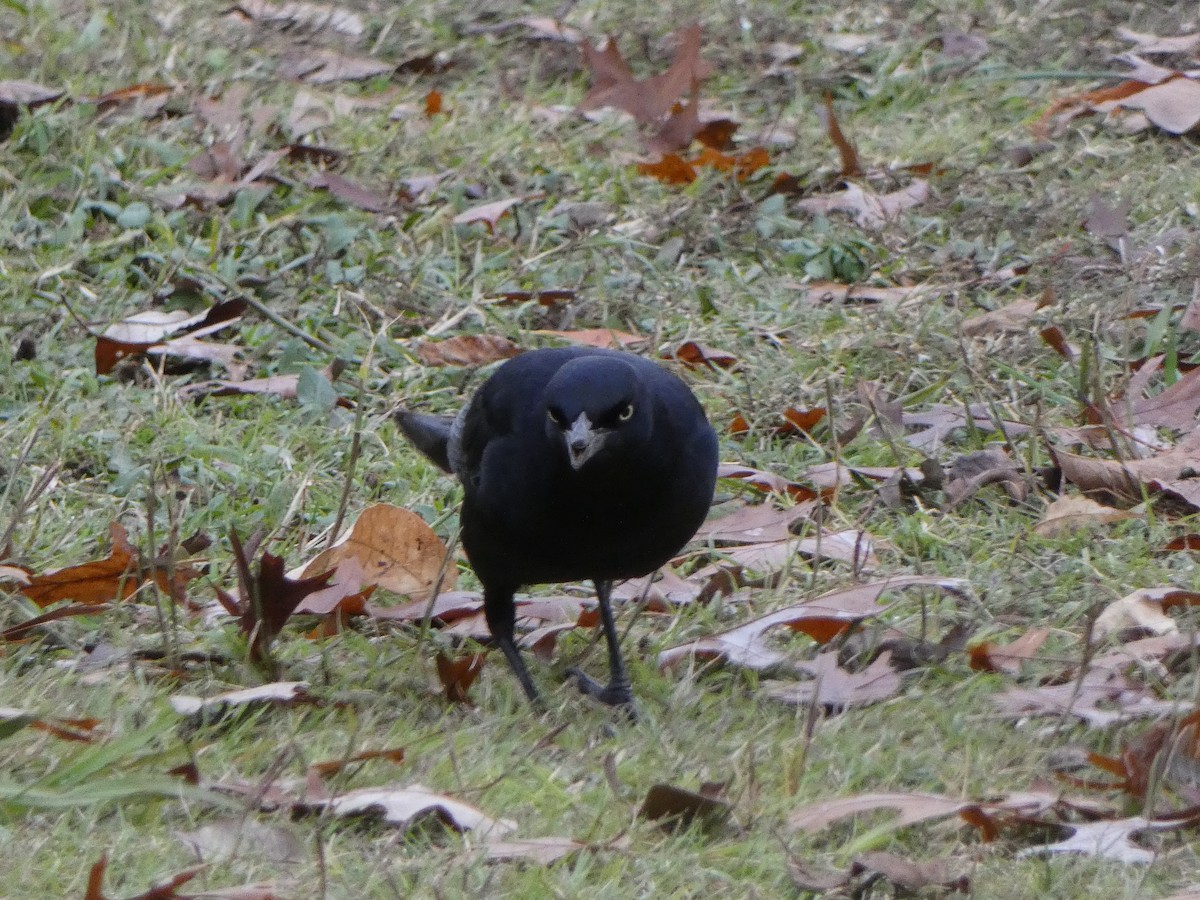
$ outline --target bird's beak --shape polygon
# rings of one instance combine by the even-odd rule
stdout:
[[[585,413],[581,413],[566,431],[564,437],[568,453],[568,458],[572,469],[577,471],[602,447],[606,434],[602,431],[595,429]]]

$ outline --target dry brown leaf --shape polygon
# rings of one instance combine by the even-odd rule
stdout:
[[[153,576],[163,590],[167,592],[166,572],[151,572],[144,569],[139,551],[129,543],[125,530],[119,523],[113,523],[108,530],[113,547],[110,555],[105,559],[68,567],[40,575],[33,575],[18,589],[33,602],[42,608],[63,600],[74,600],[81,604],[93,606],[117,600],[125,600],[134,594],[147,578]]]
[[[142,351],[168,340],[185,334],[195,338],[209,335],[238,322],[247,307],[245,300],[236,299],[219,303],[202,313],[192,315],[183,310],[170,311],[150,310],[134,314],[121,321],[108,325],[99,337],[119,344],[140,346]],[[101,354],[97,349],[97,364],[99,367]]]
[[[672,785],[659,783],[651,787],[639,810],[639,816],[648,820],[661,822],[662,826],[669,830],[688,827],[695,822],[707,829],[715,829],[726,821],[731,813],[731,807],[727,802],[709,794],[695,792]]]
[[[1168,552],[1175,552],[1200,550],[1200,534],[1190,533],[1172,539],[1162,549]]]
[[[1200,428],[1188,434],[1175,448],[1147,458],[1122,461],[1081,456],[1056,449],[1051,452],[1065,479],[1085,493],[1101,492],[1139,503],[1148,495],[1165,492],[1193,508],[1200,508],[1200,478],[1195,478],[1195,472],[1200,469]]]
[[[971,668],[978,671],[999,672],[1015,676],[1020,674],[1022,663],[1036,658],[1036,654],[1051,633],[1049,628],[1032,628],[1018,638],[1005,645],[999,645],[989,641],[985,641],[970,648],[968,652],[969,663]]]
[[[697,176],[695,168],[691,163],[675,153],[665,153],[658,161],[638,163],[635,167],[639,174],[656,178],[667,184],[689,184],[696,180]]]
[[[765,503],[754,505],[741,505],[732,512],[706,521],[696,533],[695,540],[719,543],[748,544],[789,540],[792,535],[791,528],[794,523],[811,514],[816,506],[816,501],[809,501],[787,509],[779,509]]]
[[[476,653],[457,658],[452,658],[440,652],[436,656],[437,671],[447,702],[472,705],[469,695],[470,688],[477,678],[487,660],[487,653]]]
[[[181,400],[194,400],[209,396],[215,397],[250,394],[275,396],[284,399],[296,399],[298,387],[299,374],[288,374],[240,381],[214,380],[185,385],[178,392]],[[339,398],[339,405],[348,405],[348,401]]]
[[[961,406],[935,405],[925,410],[916,412],[904,411],[900,413],[900,423],[906,428],[916,427],[922,430],[904,436],[905,443],[930,455],[941,447],[948,437],[959,429],[973,428],[985,433],[999,431],[1009,438],[1029,432],[1029,427],[1021,423],[1007,420],[997,422],[993,419],[991,410],[983,404],[973,404],[965,409]]]
[[[1136,51],[1149,54],[1191,54],[1200,48],[1200,33],[1195,32],[1165,37],[1149,33],[1139,32],[1123,26],[1118,26],[1113,33],[1120,39],[1134,43]]]
[[[1155,72],[1152,82],[1132,79],[1113,86],[1066,97],[1057,101],[1046,110],[1035,127],[1035,133],[1042,137],[1061,132],[1067,123],[1079,115],[1096,112],[1108,114],[1123,109],[1139,110],[1131,118],[1141,118],[1141,122],[1132,122],[1136,129],[1152,123],[1173,134],[1182,134],[1191,130],[1200,120],[1200,85],[1185,73],[1170,71],[1166,78]],[[1138,67],[1140,74],[1145,67]]]
[[[839,820],[864,813],[874,813],[884,810],[897,814],[890,826],[897,829],[919,823],[943,819],[984,807],[999,808],[1001,804],[978,804],[934,794],[897,792],[893,793],[871,793],[811,803],[796,810],[789,816],[788,825],[792,830],[814,833]],[[1034,812],[1044,807],[1045,802],[1032,799],[1024,802],[1019,799],[1002,808],[1025,812]]]
[[[438,341],[421,340],[415,345],[415,352],[423,364],[436,367],[449,366],[476,367],[516,356],[522,349],[508,338],[499,335],[479,334],[465,334]]]
[[[217,599],[230,615],[237,617],[239,626],[250,642],[250,657],[254,662],[274,666],[269,646],[305,597],[325,588],[333,575],[332,571],[298,579],[285,575],[283,558],[267,552],[262,552],[256,571],[251,571],[251,559],[257,549],[257,539],[252,539],[250,549],[244,547],[236,531],[230,531],[238,578],[238,599],[218,588]]]
[[[1175,70],[1152,63],[1133,52],[1128,52],[1122,54],[1114,55],[1113,60],[1130,66],[1130,70],[1123,74],[1128,80],[1156,84],[1174,77],[1178,74]]]
[[[1200,409],[1200,369],[1194,369],[1180,377],[1178,381],[1151,397],[1142,397],[1143,383],[1147,382],[1159,367],[1156,363],[1147,363],[1137,372],[1137,381],[1130,380],[1129,400],[1132,424],[1170,428],[1179,432],[1189,432],[1195,429],[1197,413]]]
[[[396,68],[395,64],[367,57],[353,56],[325,48],[309,48],[302,51],[295,51],[285,56],[276,73],[283,79],[301,80],[307,83],[320,85],[343,81],[360,81],[392,73]]]
[[[716,369],[731,369],[737,366],[739,360],[734,354],[693,341],[686,341],[673,351],[664,352],[660,358],[667,359],[675,359],[692,368],[706,367]]]
[[[891,853],[880,851],[870,851],[856,856],[849,873],[857,878],[866,875],[869,880],[876,875],[886,878],[900,891],[920,892],[931,887],[966,894],[970,893],[970,881],[967,875],[961,871],[963,862],[946,858],[922,860],[913,860]]]
[[[646,139],[645,144],[647,151],[654,153],[665,154],[685,149],[691,144],[701,127],[699,119],[699,98],[694,94],[689,102],[678,104],[655,134]]]
[[[812,677],[810,681],[779,683],[766,686],[766,696],[795,706],[807,708],[815,703],[829,712],[837,712],[853,707],[872,705],[891,698],[899,692],[903,677],[892,666],[890,653],[885,651],[862,671],[853,672],[839,666],[837,651],[820,653],[810,662],[801,663],[798,667]]]
[[[883,287],[860,284],[848,284],[824,281],[796,284],[795,288],[802,293],[806,302],[813,304],[835,302],[892,303],[896,304],[914,297],[929,290],[928,286],[910,286]]]
[[[391,748],[387,749],[362,751],[343,758],[317,762],[309,765],[308,770],[320,778],[327,778],[342,771],[347,767],[362,762],[383,759],[396,764],[403,763],[406,751],[402,748]]]
[[[862,170],[856,151],[844,135],[837,120],[833,107],[831,94],[825,93],[823,108],[818,108],[818,113],[831,141],[838,150],[841,161],[841,168],[840,173],[842,177],[851,177],[861,174]]]
[[[811,197],[798,201],[797,207],[810,213],[825,215],[835,211],[844,211],[850,213],[859,225],[866,228],[878,228],[897,218],[905,211],[925,202],[929,196],[929,183],[922,179],[915,179],[910,185],[887,194],[877,194],[852,182],[845,190],[828,195]]]
[[[607,328],[595,328],[576,330],[534,330],[534,334],[558,337],[566,340],[574,344],[603,348],[627,349],[645,343],[648,339],[640,335]]]
[[[451,172],[445,171],[444,172],[413,176],[405,179],[400,182],[403,188],[402,194],[408,202],[418,204],[425,203],[430,200],[442,180],[450,176]]]
[[[168,699],[172,708],[178,715],[193,716],[211,709],[221,710],[246,705],[271,704],[315,703],[315,699],[308,691],[308,683],[300,681],[274,682],[252,688],[222,693],[205,698],[181,694],[173,695]]]
[[[698,23],[681,29],[676,33],[677,47],[673,62],[666,71],[645,80],[635,79],[611,37],[603,50],[598,50],[586,41],[581,44],[583,59],[593,78],[593,85],[578,106],[582,110],[590,110],[608,106],[619,108],[633,116],[638,122],[646,124],[654,123],[669,112],[676,101],[709,75],[713,68],[700,57],[702,33]]]
[[[0,80],[0,105],[13,108],[22,107],[33,108],[56,100],[63,96],[65,92],[61,89],[50,88],[34,82],[18,80]]]
[[[159,83],[138,83],[89,98],[80,98],[82,102],[95,103],[98,113],[105,113],[120,107],[132,106],[136,115],[146,118],[151,118],[159,114],[172,97],[174,89],[167,85]]]
[[[812,600],[760,617],[730,630],[670,648],[659,653],[658,662],[660,668],[672,668],[689,659],[720,660],[729,665],[761,671],[783,667],[790,657],[766,640],[768,632],[780,627],[801,631],[821,643],[827,642],[853,624],[884,612],[900,601],[882,604],[879,598],[887,593],[904,589],[926,587],[952,592],[961,592],[966,586],[965,581],[927,576],[903,576],[892,579],[860,585],[822,595]]]
[[[733,146],[733,137],[740,126],[735,121],[725,118],[702,121],[699,129],[694,136],[695,140],[704,145],[718,151],[730,151]]]
[[[820,499],[817,491],[773,473],[748,467],[737,463],[721,463],[718,468],[718,477],[739,480],[761,491],[786,494],[798,502]]]
[[[352,558],[363,568],[363,585],[376,585],[392,592],[420,597],[431,591],[441,574],[441,586],[448,590],[453,587],[457,572],[455,565],[444,565],[447,554],[446,546],[420,516],[402,508],[386,504],[377,504],[363,510],[356,521],[334,546],[322,552],[304,565],[301,575],[303,579],[334,569],[345,559]]]
[[[233,9],[253,20],[285,26],[297,26],[314,31],[328,29],[353,38],[363,35],[364,25],[360,15],[338,6],[299,0],[287,0],[277,3],[266,0],[238,0]]]
[[[1149,86],[1119,102],[1122,107],[1141,110],[1152,123],[1170,133],[1178,135],[1191,131],[1200,121],[1200,84],[1188,77],[1177,77]]]
[[[306,181],[309,187],[326,190],[339,200],[366,211],[379,213],[391,210],[395,205],[393,198],[381,194],[335,173],[326,171],[319,171],[311,174]]]
[[[491,818],[477,808],[418,784],[404,786],[382,786],[358,789],[326,799],[315,798],[295,801],[296,809],[325,810],[338,817],[368,815],[380,818],[389,825],[407,830],[425,821],[436,820],[457,831],[464,832],[468,831],[489,838],[499,838],[516,828],[516,823],[508,820]]]
[[[531,37],[574,44],[581,44],[584,40],[584,35],[579,30],[550,17],[529,15],[519,18],[516,22],[528,29]]]
[[[91,743],[104,733],[96,731],[101,720],[88,718],[67,719],[41,716],[26,710],[9,707],[0,707],[0,737],[6,737],[26,727],[42,731],[63,740],[84,743]]]
[[[488,863],[513,862],[527,862],[547,866],[587,848],[586,844],[567,838],[546,837],[489,841],[484,846]]]
[[[1070,831],[1069,837],[1057,842],[1024,849],[1018,854],[1018,858],[1043,855],[1071,854],[1091,856],[1127,864],[1149,864],[1155,861],[1156,853],[1134,843],[1133,837],[1142,832],[1178,829],[1190,823],[1178,820],[1154,821],[1138,816],[1125,819],[1074,823],[1057,823],[1058,827]]]
[[[1031,688],[1013,687],[992,698],[1000,715],[1010,718],[1043,717],[1050,716],[1058,718],[1075,717],[1093,728],[1106,729],[1133,719],[1164,715],[1178,709],[1178,702],[1160,700],[1143,685],[1127,678],[1124,674],[1107,671],[1089,671],[1084,677],[1062,684],[1043,685]]]
[[[197,866],[178,873],[156,884],[147,891],[129,898],[129,900],[187,900],[186,896],[179,893],[175,890],[190,881],[203,871],[204,866]],[[102,890],[102,885],[107,866],[107,856],[105,852],[90,870],[84,900],[106,900]]]
[[[1158,587],[1137,590],[1109,604],[1097,618],[1094,624],[1094,634],[1098,637],[1117,635],[1128,632],[1162,635],[1179,632],[1178,625],[1164,610],[1174,606],[1195,606],[1200,600],[1200,594],[1173,587]]]
[[[856,484],[859,479],[875,482],[886,482],[900,476],[914,484],[922,483],[924,476],[920,469],[914,468],[853,466],[837,462],[829,462],[811,466],[800,474],[804,481],[811,483],[824,495],[838,488]]]
[[[985,486],[992,484],[1001,484],[1014,502],[1021,502],[1025,500],[1028,490],[1024,477],[1002,449],[993,446],[983,450],[961,455],[955,458],[946,469],[944,485],[947,507],[952,508],[972,496]]]
[[[701,593],[708,593],[718,585],[771,583],[780,572],[789,568],[797,555],[826,560],[834,560],[850,564],[857,571],[873,571],[879,564],[874,554],[872,537],[859,529],[840,532],[819,532],[816,536],[746,544],[721,551],[719,560],[694,572],[689,580],[693,582],[705,582],[712,586]]]
[[[483,223],[487,228],[489,233],[494,234],[496,226],[501,218],[507,214],[512,208],[532,197],[518,196],[491,202],[470,208],[454,216],[451,222],[455,225],[466,225],[478,223]]]
[[[1094,193],[1090,198],[1088,212],[1083,224],[1084,229],[1095,236],[1109,238],[1122,238],[1129,235],[1128,213],[1132,205],[1129,200],[1117,201],[1111,204],[1105,197]]]
[[[1034,526],[1035,533],[1044,536],[1051,536],[1095,524],[1109,524],[1129,519],[1142,517],[1142,513],[1105,506],[1089,498],[1076,495],[1060,496],[1044,509],[1042,520]]]
[[[108,604],[85,604],[81,603],[58,607],[48,612],[17,624],[0,631],[0,642],[8,642],[25,640],[29,632],[45,624],[65,618],[71,617],[96,615],[109,609]]]
[[[993,311],[964,320],[962,326],[963,334],[970,338],[988,337],[1006,333],[1026,333],[1029,325],[1039,306],[1036,299],[1021,299]]]
[[[564,288],[549,288],[545,289],[528,291],[524,290],[507,291],[494,295],[493,298],[511,303],[520,303],[535,301],[540,305],[546,307],[552,307],[576,298],[577,293],[574,289]]]
[[[189,849],[198,862],[227,862],[240,851],[248,851],[258,860],[276,863],[299,863],[304,857],[303,844],[295,831],[278,825],[258,821],[250,816],[217,818],[193,830],[176,832],[175,837]],[[206,891],[203,897],[208,900],[212,895]]]

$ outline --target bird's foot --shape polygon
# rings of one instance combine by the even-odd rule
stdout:
[[[610,706],[622,708],[626,712],[630,719],[636,721],[637,715],[636,707],[631,685],[627,682],[614,682],[604,685],[594,679],[579,669],[573,667],[567,670],[567,676],[574,679],[580,692]]]

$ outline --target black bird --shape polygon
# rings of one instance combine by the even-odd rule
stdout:
[[[609,656],[610,680],[604,687],[576,669],[571,671],[582,691],[608,704],[632,706],[633,694],[621,655],[610,602],[612,581],[648,575],[675,555],[695,533],[711,505],[717,466],[717,439],[699,403],[682,380],[652,362],[631,354],[599,349],[559,348],[529,351],[502,364],[454,419],[399,410],[396,423],[418,449],[443,469],[458,476],[465,488],[461,517],[463,546],[484,589],[484,609],[489,628],[530,700],[537,701],[537,691],[515,644],[515,591],[523,585],[591,579],[595,584]]]

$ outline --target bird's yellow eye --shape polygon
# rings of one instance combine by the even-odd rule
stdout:
[[[634,412],[634,408],[633,404],[628,404],[618,413],[618,421],[625,422],[632,418]]]

